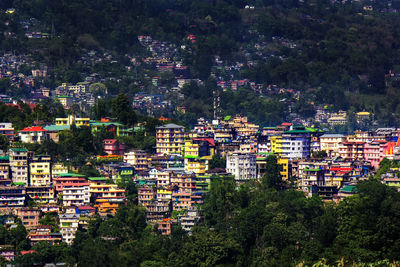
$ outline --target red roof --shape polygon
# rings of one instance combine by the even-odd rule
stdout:
[[[350,171],[354,168],[350,167],[332,167],[331,166],[330,171]]]
[[[211,146],[215,146],[215,143],[213,138],[195,138],[192,140],[203,141],[207,141]]]
[[[21,255],[23,255],[37,253],[35,250],[30,250],[26,251],[21,251]]]
[[[95,210],[95,208],[90,206],[79,206],[78,209],[81,210]]]
[[[283,123],[280,125],[285,126],[291,126],[293,124],[291,123]]]
[[[21,108],[19,104],[7,103],[4,105],[8,106],[17,107],[18,109],[22,109]],[[34,103],[27,103],[27,104],[32,111],[36,106],[36,104]]]
[[[20,131],[23,132],[41,132],[48,131],[44,129],[40,126],[34,126],[30,127],[27,127]]]

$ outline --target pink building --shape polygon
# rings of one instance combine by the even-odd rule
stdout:
[[[387,146],[387,142],[382,140],[383,141],[373,141],[369,143],[365,143],[363,149],[364,159],[370,162],[372,167],[376,168],[375,169],[379,168],[379,164],[381,160],[385,157],[385,151]]]
[[[125,145],[121,143],[119,143],[117,139],[104,139],[103,142],[104,152],[109,155],[124,155]]]
[[[71,173],[68,173],[64,174],[57,174],[59,175],[53,177],[53,184],[55,189],[57,193],[62,192],[63,190],[64,185],[78,184],[87,182],[87,180],[84,175],[82,175]]]

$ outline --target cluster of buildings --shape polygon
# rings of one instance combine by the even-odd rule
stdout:
[[[36,155],[24,148],[12,148],[0,157],[0,214],[4,220],[6,219],[12,222],[17,216],[28,231],[27,238],[32,246],[39,241],[47,241],[52,244],[63,242],[71,244],[79,227],[86,227],[95,213],[101,216],[114,215],[120,206],[126,204],[125,190],[116,185],[117,180],[106,177],[89,177],[71,172],[61,163],[54,162],[50,156],[42,155]],[[41,225],[40,220],[43,216],[48,216],[49,213],[55,216],[58,226]]]
[[[145,152],[131,152],[125,155],[125,159],[130,161],[135,170],[135,178],[139,186],[139,204],[145,206],[148,222],[158,222],[161,228],[174,223],[182,224],[182,220],[194,222],[201,219],[197,205],[202,203],[204,195],[208,190],[213,179],[221,179],[226,175],[233,175],[238,184],[261,178],[266,173],[269,155],[275,155],[281,168],[282,179],[293,182],[296,188],[304,192],[308,196],[319,195],[323,200],[336,201],[355,193],[357,181],[366,179],[375,172],[383,158],[400,159],[400,142],[398,129],[390,128],[383,128],[367,132],[358,131],[351,135],[328,134],[318,129],[285,123],[274,127],[260,127],[248,121],[246,117],[236,116],[228,116],[222,119],[210,121],[199,119],[197,124],[191,131],[185,131],[184,127],[174,124],[166,124],[156,129],[156,155],[146,157]],[[217,154],[226,159],[226,168],[211,169],[209,165],[212,157]],[[190,231],[185,223],[184,228]],[[191,218],[187,218],[189,210]]]

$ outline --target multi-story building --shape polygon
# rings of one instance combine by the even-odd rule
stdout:
[[[285,131],[282,135],[282,157],[292,159],[297,159],[306,158],[310,156],[310,143],[311,141],[310,136],[311,136],[310,132],[303,127],[294,127],[293,130]]]
[[[63,187],[62,195],[63,199],[63,205],[66,206],[85,206],[89,204],[90,200],[90,192],[89,188],[90,184],[85,182],[86,183],[78,183],[64,184]]]
[[[72,186],[70,185],[72,184],[77,184],[86,183],[87,181],[86,177],[83,175],[72,173],[59,173],[61,174],[53,175],[53,185],[55,189],[57,194],[62,193],[64,185]]]
[[[164,201],[155,201],[147,205],[146,206],[146,219],[149,223],[153,223],[159,221],[160,221],[171,216],[171,201],[166,200]]]
[[[156,128],[156,150],[157,154],[182,154],[182,149],[184,145],[184,127],[174,124],[165,124],[167,125],[160,126]]]
[[[125,203],[125,190],[120,188],[115,184],[104,184],[90,183],[90,187],[89,187],[91,199],[100,213],[108,212],[109,213],[114,214],[120,206],[117,204],[121,204]]]
[[[59,174],[64,174],[68,173],[68,167],[66,166],[62,163],[53,163],[52,166],[52,175],[53,177]]]
[[[44,204],[45,203],[53,203],[55,202],[55,198],[54,189],[52,185],[39,185],[35,186],[26,186],[26,194],[33,200],[38,203]]]
[[[0,207],[23,207],[25,204],[26,195],[25,188],[22,186],[0,186]]]
[[[28,150],[24,148],[13,148],[9,150],[9,159],[11,167],[12,174],[11,177],[13,182],[16,183],[22,183],[28,186]]]
[[[148,169],[149,163],[148,157],[146,152],[142,150],[132,150],[124,154],[124,162],[129,164],[135,168],[135,171],[144,171]]]
[[[326,152],[328,156],[335,156],[339,155],[339,144],[344,141],[345,141],[345,136],[341,134],[325,134],[320,137],[320,150],[322,151],[326,151]]]
[[[12,125],[12,123],[0,123],[0,134],[9,138],[9,140],[14,140],[14,129]]]
[[[90,124],[92,135],[97,135],[95,134],[104,130],[112,133],[116,136],[118,137],[125,136],[129,136],[132,134],[132,130],[123,125],[123,124],[115,122],[91,122]]]
[[[17,217],[21,219],[22,223],[27,229],[31,229],[39,225],[39,221],[41,213],[41,210],[37,208],[24,207],[22,208],[14,209],[13,212]]]
[[[30,127],[27,127],[20,131],[19,131],[18,135],[22,143],[41,143],[45,140],[48,139],[47,130],[46,130],[39,126],[34,126]]]
[[[271,153],[272,153],[278,156],[282,156],[282,136],[280,135],[274,135],[276,136],[271,136],[270,139]]]
[[[33,156],[29,163],[29,168],[30,172],[29,173],[30,177],[29,184],[33,186],[49,186],[51,182],[51,157],[49,156]]]
[[[61,242],[62,240],[62,234],[60,233],[52,233],[51,228],[52,230],[52,226],[46,225],[39,225],[30,231],[27,237],[31,246],[33,246],[38,243],[41,242],[47,242],[51,245],[57,244]]]
[[[108,154],[109,155],[123,155],[125,147],[124,144],[120,143],[119,143],[117,139],[104,139],[103,141],[103,145],[104,153]]]
[[[153,203],[156,199],[156,191],[154,188],[150,187],[140,187],[142,188],[138,188],[138,204],[143,206],[147,206]]]
[[[246,181],[256,179],[257,175],[256,164],[256,155],[251,154],[232,153],[227,155],[226,164],[226,171],[234,176],[236,181]]]
[[[90,118],[77,118],[77,117],[73,115],[70,115],[66,118],[56,118],[56,125],[59,126],[70,126],[74,124],[78,127],[83,126],[90,126]]]
[[[10,158],[9,156],[0,156],[0,179],[10,180],[11,179],[11,175]]]
[[[62,235],[62,240],[68,244],[72,244],[73,241],[75,237],[75,235],[79,225],[79,215],[78,215],[74,213],[64,213],[66,214],[61,214],[59,215],[60,227],[60,231]]]

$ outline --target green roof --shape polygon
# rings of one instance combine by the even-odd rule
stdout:
[[[61,173],[59,174],[58,175],[58,176],[63,177],[87,177],[84,175],[73,173]]]
[[[12,185],[26,185],[26,183],[22,182],[16,182],[12,183]]]
[[[306,168],[305,167],[305,171],[314,171],[318,172],[316,171],[321,171],[321,169],[317,168],[312,169]]]
[[[59,131],[68,130],[70,129],[70,125],[47,125],[49,126],[45,126],[44,129],[48,131]]]
[[[344,187],[340,189],[340,191],[350,193],[352,192],[357,193],[358,191],[357,187],[354,185],[347,185],[349,186],[344,186]]]
[[[111,125],[122,126],[124,125],[116,122],[91,122],[90,125],[93,126],[107,126]]]
[[[310,131],[306,130],[290,130],[288,131],[283,132],[286,133],[292,133],[296,134],[297,133],[310,133]]]
[[[231,118],[231,116],[227,116],[223,119],[226,121],[230,120]]]
[[[15,152],[26,152],[29,151],[25,148],[12,148],[11,150]]]
[[[320,130],[318,128],[306,127],[306,130],[312,132],[320,132]]]
[[[109,179],[106,177],[88,177],[88,180],[93,181],[105,181]]]
[[[186,155],[185,154],[184,158],[193,159],[195,159],[200,158],[198,156]]]
[[[0,156],[0,160],[9,160],[9,156]]]
[[[62,95],[58,96],[58,98],[70,98],[70,96],[65,95]]]

